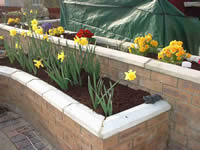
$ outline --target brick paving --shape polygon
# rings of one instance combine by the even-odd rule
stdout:
[[[42,138],[38,131],[34,128],[27,122],[17,114],[6,110],[7,111],[0,112],[0,149],[7,150],[57,150],[51,146],[44,138]]]

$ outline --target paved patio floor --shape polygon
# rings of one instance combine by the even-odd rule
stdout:
[[[27,122],[17,114],[9,111],[5,112],[0,112],[0,149],[3,150],[56,150],[43,138],[42,138],[38,131],[37,131]]]

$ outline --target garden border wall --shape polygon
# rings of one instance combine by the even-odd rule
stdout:
[[[129,69],[137,70],[137,79],[130,83],[131,82],[122,82],[132,88],[136,88],[143,89],[152,93],[157,93],[162,95],[172,106],[172,110],[170,113],[170,121],[169,125],[170,129],[169,149],[178,149],[183,150],[187,149],[192,150],[197,150],[200,146],[200,141],[199,143],[200,135],[200,116],[195,114],[200,114],[200,72],[192,69],[183,68],[175,65],[169,64],[148,58],[118,51],[110,49],[97,46],[96,49],[96,53],[99,57],[101,64],[102,75],[107,76],[115,80],[122,79],[123,77],[123,72]],[[13,28],[4,25],[0,25],[0,33],[8,37],[8,31]],[[58,44],[58,40],[59,38],[61,46],[65,46],[66,40],[61,38],[53,37],[52,38],[55,44]],[[67,40],[69,47],[74,48],[74,41]]]

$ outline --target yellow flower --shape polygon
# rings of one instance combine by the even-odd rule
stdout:
[[[150,44],[154,47],[157,47],[158,46],[158,42],[154,40],[152,40]]]
[[[33,26],[32,24],[32,30],[35,31],[39,28],[38,27],[35,23]]]
[[[33,37],[32,36],[32,32],[30,30],[27,32],[27,36]]]
[[[129,53],[132,53],[132,51],[131,47],[128,47]]]
[[[35,14],[38,14],[38,11],[36,9]]]
[[[15,23],[15,19],[11,18],[9,18],[7,24],[9,24],[9,25],[13,23]]]
[[[10,36],[14,37],[17,33],[18,32],[14,29],[11,29],[10,32]]]
[[[127,72],[125,72],[125,80],[127,80],[132,81],[136,79],[136,71],[133,72],[131,69]]]
[[[49,35],[54,36],[55,35],[53,31],[53,29],[49,29],[48,33],[49,31]]]
[[[79,44],[80,40],[81,39],[77,36],[75,36],[74,41],[74,42]]]
[[[65,57],[64,52],[63,50],[62,52],[58,54],[57,58],[59,61],[60,59],[62,63],[63,62]]]
[[[79,44],[83,46],[84,46],[88,45],[88,41],[87,38],[83,37],[81,37],[80,40]]]
[[[163,53],[161,52],[159,53],[158,54],[158,59],[162,59],[163,57]]]
[[[30,11],[30,14],[34,13],[33,12],[32,8]]]
[[[34,60],[32,61],[36,63],[34,64],[39,70],[40,67],[44,67],[43,63],[42,65],[42,60]]]
[[[186,58],[190,58],[191,56],[191,54],[190,53],[186,53]]]
[[[20,34],[21,36],[26,37],[26,32],[22,31]]]
[[[144,49],[145,47],[145,51],[149,49],[150,46],[149,45],[145,45]]]
[[[3,40],[4,38],[4,36],[0,36],[0,40]]]
[[[28,13],[24,12],[23,15],[26,16],[27,14]]]
[[[34,18],[31,22],[32,27],[34,25],[38,25],[38,21],[35,19]]]
[[[47,40],[48,42],[48,34],[47,33],[43,36],[43,40]]]
[[[182,58],[181,57],[177,57],[177,60],[181,60]]]
[[[15,48],[17,49],[21,49],[21,45],[19,45],[16,41]]]
[[[61,26],[60,25],[57,29],[57,30],[59,34],[63,34],[64,32],[64,28]]]
[[[135,45],[133,44],[131,44],[131,48],[135,48]]]
[[[140,47],[139,51],[141,52],[145,52],[147,50],[143,47]]]
[[[42,35],[43,33],[43,28],[39,27],[41,28],[39,28],[36,30],[35,31],[37,34]]]
[[[15,21],[16,24],[19,24],[20,23],[20,19],[18,18],[16,18]]]

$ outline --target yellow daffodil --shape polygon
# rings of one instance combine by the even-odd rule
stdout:
[[[10,32],[10,36],[14,37],[17,33],[18,32],[14,29],[11,29]]]
[[[21,45],[19,45],[16,41],[15,48],[17,49],[21,49]]]
[[[26,37],[26,32],[22,31],[20,34],[21,36]]]
[[[39,11],[35,10],[35,14],[38,14],[38,12]]]
[[[37,34],[42,35],[43,33],[43,28],[39,27],[41,28],[39,28],[36,30],[35,31]]]
[[[132,81],[136,79],[136,71],[133,72],[131,69],[127,72],[125,72],[125,80]]]
[[[32,36],[32,32],[30,30],[27,32],[27,36],[33,37]]]
[[[39,70],[40,67],[44,67],[43,63],[42,65],[42,60],[34,60],[32,61],[36,64],[34,64]]]
[[[30,11],[30,14],[34,13],[33,12],[32,8]]]
[[[64,52],[63,50],[62,52],[58,54],[57,59],[61,61],[62,62],[63,62],[65,57]]]
[[[4,36],[0,36],[0,40],[3,40],[4,38]]]
[[[32,27],[34,25],[38,25],[38,21],[35,19],[34,18],[31,22]]]
[[[32,24],[32,30],[35,31],[39,28],[38,27],[35,23],[33,26]]]
[[[132,51],[131,47],[128,47],[129,53],[132,53]]]
[[[26,16],[28,14],[25,12],[23,12],[23,15]]]
[[[80,45],[84,46],[88,45],[88,41],[87,38],[83,37],[81,38],[80,39],[79,45],[80,43]]]
[[[77,36],[75,36],[74,41],[74,42],[79,44],[80,40],[81,39]]]
[[[48,42],[48,34],[47,33],[43,36],[43,40],[47,40]]]

